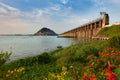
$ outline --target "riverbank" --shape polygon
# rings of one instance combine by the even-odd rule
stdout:
[[[106,80],[106,78],[102,73],[105,72],[105,68],[107,68],[107,61],[110,61],[114,59],[115,58],[104,58],[104,57],[100,60],[103,62],[94,62],[99,60],[96,59],[100,58],[99,52],[103,53],[101,52],[107,51],[107,49],[110,45],[108,41],[95,41],[91,42],[83,43],[76,44],[66,48],[62,48],[49,52],[44,52],[43,54],[36,56],[18,60],[10,63],[6,65],[1,66],[0,73],[0,80],[25,80],[23,79],[30,80],[57,80],[61,79],[65,80],[69,80],[76,79],[74,80],[80,79],[82,80],[84,75],[89,75],[88,77],[92,76],[93,75],[95,77],[102,80]],[[120,70],[119,68],[115,68],[114,71],[117,75],[120,75]],[[115,63],[111,62],[110,63],[112,66],[120,66],[120,65],[118,65],[119,61]],[[113,51],[116,51],[117,54],[117,49],[113,48],[109,48]],[[98,72],[97,74],[97,69],[98,70],[102,68],[102,72],[100,73]],[[119,59],[120,56],[117,55]],[[89,71],[93,71],[91,75],[91,72]],[[90,66],[88,65],[92,65],[92,67]],[[111,52],[108,51],[110,54]],[[92,70],[96,70],[96,71],[94,71]],[[87,69],[88,67],[88,71]],[[86,72],[85,70],[86,68]],[[116,70],[117,69],[119,70]]]

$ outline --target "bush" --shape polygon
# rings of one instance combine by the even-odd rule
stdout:
[[[6,52],[0,52],[0,66],[4,64],[9,58],[12,53]]]
[[[52,61],[53,61],[52,55],[51,57],[47,52],[44,52],[44,53],[38,56],[38,59],[39,63],[46,64],[51,62]]]

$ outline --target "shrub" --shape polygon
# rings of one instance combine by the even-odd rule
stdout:
[[[51,62],[52,60],[53,62],[53,59],[51,55],[50,55],[46,52],[44,52],[44,53],[38,56],[38,59],[39,63],[46,64]]]
[[[9,58],[12,53],[6,52],[0,52],[0,66],[4,64]]]

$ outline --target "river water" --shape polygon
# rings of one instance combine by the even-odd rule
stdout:
[[[23,58],[25,57],[37,55],[43,52],[47,52],[58,48],[56,47],[59,46],[66,47],[76,43],[76,41],[69,38],[59,38],[56,36],[0,36],[0,51],[6,52],[4,51],[12,52],[12,55],[10,57],[10,61],[11,61]]]

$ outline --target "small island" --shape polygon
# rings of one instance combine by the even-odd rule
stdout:
[[[48,28],[45,27],[39,30],[39,31],[34,34],[34,35],[39,36],[57,36],[57,34],[52,30]]]

